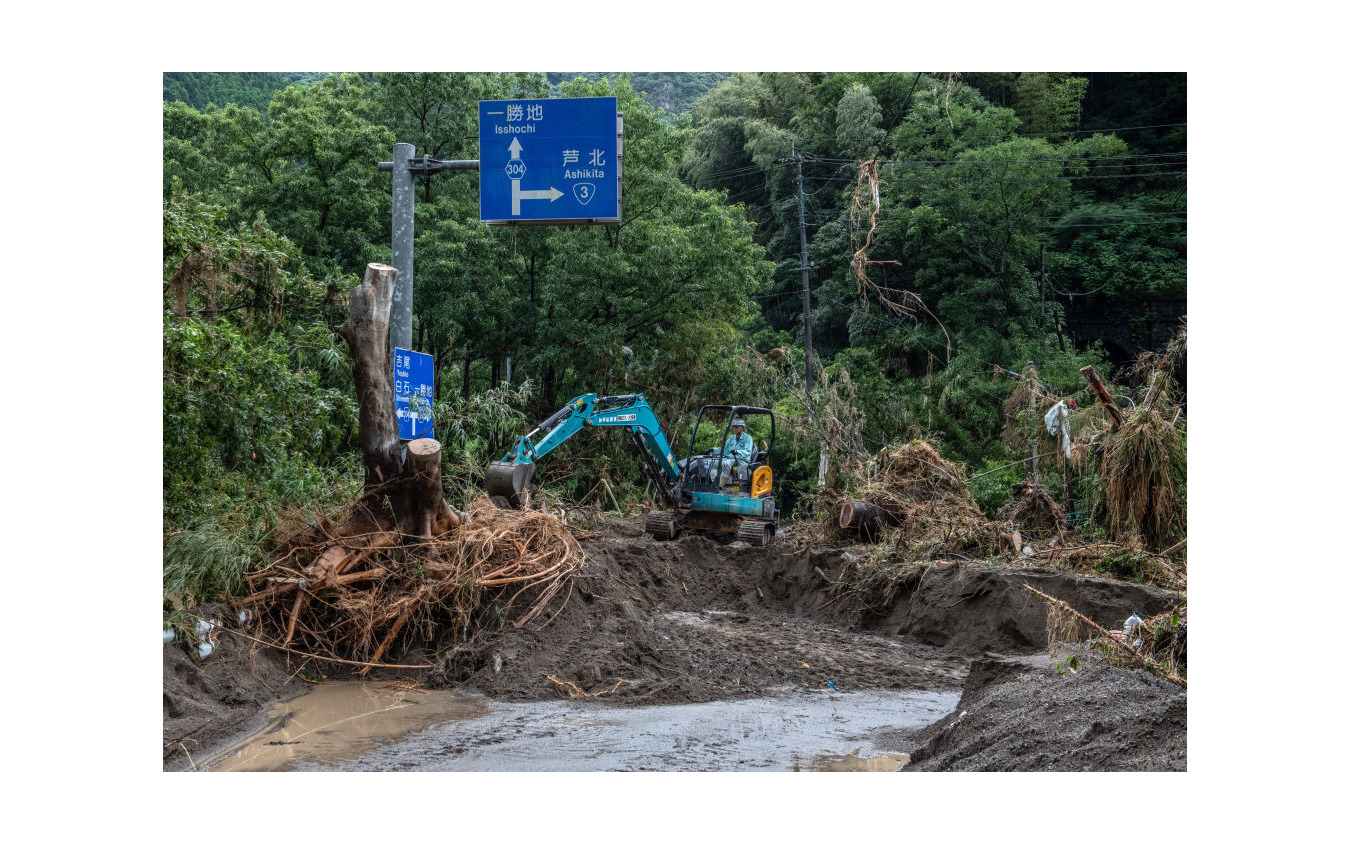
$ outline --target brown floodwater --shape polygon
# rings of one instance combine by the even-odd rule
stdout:
[[[260,732],[204,762],[201,768],[216,771],[291,771],[297,762],[335,764],[355,759],[382,744],[433,725],[481,716],[488,711],[484,698],[450,690],[424,690],[374,682],[321,683],[305,696],[274,705],[268,712],[269,723]]]
[[[910,755],[903,753],[882,753],[870,757],[862,756],[860,750],[847,755],[824,755],[813,760],[805,770],[827,772],[893,772],[899,770],[910,761]],[[794,767],[793,771],[800,771],[801,767]]]

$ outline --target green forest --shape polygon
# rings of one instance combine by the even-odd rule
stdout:
[[[163,98],[165,102],[182,102],[200,110],[211,105],[224,106],[232,104],[266,111],[273,94],[290,85],[312,85],[330,74],[290,72],[168,72],[163,75]],[[630,84],[648,103],[672,117],[687,112],[696,99],[729,74],[718,72],[637,72],[627,74]],[[582,78],[595,80],[620,75],[601,72],[552,72],[544,74],[551,92],[556,94],[563,83]]]
[[[847,488],[860,459],[883,448],[923,439],[965,466],[976,501],[990,515],[1008,501],[1046,407],[1024,397],[1095,403],[1080,368],[1094,366],[1119,402],[1141,400],[1154,384],[1130,366],[1183,333],[1186,292],[1186,74],[1180,73],[844,73],[568,74],[450,73],[164,74],[163,135],[163,500],[166,591],[206,598],[238,587],[243,572],[262,558],[287,514],[327,512],[354,499],[364,481],[349,353],[334,331],[367,262],[390,262],[390,176],[375,169],[398,141],[439,159],[477,159],[477,101],[489,99],[613,96],[624,115],[623,220],[618,226],[489,228],[479,221],[475,174],[448,172],[418,181],[413,345],[436,359],[435,434],[445,447],[447,495],[457,507],[480,491],[485,466],[564,401],[583,393],[644,392],[682,455],[693,419],[704,403],[771,406],[780,419],[773,463],[782,507],[805,515],[813,505],[823,453],[829,457],[828,486]],[[648,494],[625,438],[597,433],[576,438],[544,461],[535,480],[564,500],[639,510]],[[1056,499],[1091,507],[1096,478],[1040,460],[1041,480]],[[807,359],[804,311],[809,302],[812,357]],[[803,238],[810,297],[803,297]],[[1171,371],[1184,389],[1184,363]]]

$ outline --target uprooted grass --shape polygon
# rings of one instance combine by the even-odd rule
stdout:
[[[1018,559],[1017,563],[1024,566],[1050,569],[1072,574],[1085,574],[1185,591],[1187,581],[1186,563],[1183,556],[1149,552],[1138,538],[1134,537],[1120,542],[1101,541],[1075,545],[1057,544]]]
[[[860,488],[846,494],[829,491],[823,494],[817,505],[821,514],[817,529],[824,539],[835,541],[857,538],[839,525],[841,510],[849,499],[865,502],[884,513],[883,539],[893,546],[892,557],[909,559],[931,559],[938,554],[996,547],[998,529],[982,515],[967,487],[964,468],[943,459],[937,449],[927,442],[915,440],[893,451],[884,448],[867,463],[862,474],[869,480]]]
[[[1109,525],[1117,532],[1136,530],[1150,547],[1160,547],[1171,542],[1179,535],[1184,523],[1184,510],[1178,495],[1177,481],[1185,475],[1185,457],[1182,437],[1167,416],[1156,407],[1144,406],[1127,416],[1119,431],[1106,439],[1101,461],[1100,482],[1104,495],[1103,502]]]
[[[1186,351],[1186,331],[1184,326],[1162,354],[1144,353],[1126,374],[1148,381],[1147,395],[1137,407],[1125,414],[1119,429],[1108,428],[1104,422],[1083,432],[1100,441],[1100,457],[1094,485],[1094,518],[1119,536],[1137,535],[1148,548],[1161,548],[1185,534],[1186,441],[1181,429],[1180,389],[1172,375]],[[1073,462],[1080,470],[1088,468],[1089,457],[1095,450],[1074,448]]]
[[[285,553],[268,568],[251,576],[253,594],[236,602],[255,611],[265,637],[290,650],[338,660],[377,664],[389,653],[449,647],[472,638],[479,630],[510,625],[519,628],[540,618],[584,562],[576,532],[550,511],[503,511],[481,497],[469,504],[466,523],[442,536],[427,538],[339,534],[329,522],[315,522],[302,536],[284,545]],[[319,562],[335,547],[354,549],[340,568],[326,570]]]
[[[935,563],[870,555],[854,567],[845,570],[836,586],[840,596],[867,610],[878,613],[883,608],[891,605],[899,593],[917,590],[927,572]]]

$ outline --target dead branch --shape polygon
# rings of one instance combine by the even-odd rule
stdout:
[[[547,675],[546,679],[552,683],[556,689],[571,699],[581,699],[594,698],[611,694],[627,682],[621,679],[611,688],[605,691],[589,694],[584,691],[573,682],[564,680],[560,680],[552,675]]]
[[[224,631],[267,647],[279,650],[306,658],[357,666],[367,666],[375,668],[410,669],[432,669],[438,667],[434,665],[379,664],[320,655],[301,651],[280,645],[228,628],[220,628]]]
[[[1161,671],[1157,663],[1146,654],[1135,648],[1127,642],[1115,637],[1108,631],[1064,602],[1036,589],[1029,584],[1024,583],[1023,587],[1043,599],[1054,608],[1071,615],[1101,634],[1102,639],[1110,647],[1124,650],[1134,659],[1137,664],[1148,668],[1166,679],[1184,687],[1187,681],[1174,671]]]

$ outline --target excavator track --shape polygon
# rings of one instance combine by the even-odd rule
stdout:
[[[741,523],[737,531],[736,538],[755,546],[766,546],[773,535],[773,527],[771,523],[755,520],[746,520]]]
[[[680,528],[674,514],[662,511],[657,511],[647,515],[644,524],[645,532],[657,539],[674,539],[680,533]]]

